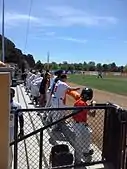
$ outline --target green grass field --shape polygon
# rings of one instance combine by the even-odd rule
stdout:
[[[127,96],[127,78],[121,77],[104,77],[103,79],[99,79],[95,76],[81,75],[69,75],[69,80],[68,78],[69,82],[70,82],[81,85],[94,88],[97,89],[106,91],[118,94]]]

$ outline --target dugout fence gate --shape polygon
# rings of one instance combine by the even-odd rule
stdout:
[[[15,112],[15,122],[14,126],[15,130],[14,135],[14,141],[9,144],[14,150],[14,154],[13,161],[14,159],[13,168],[16,169],[34,169],[32,168],[41,169],[66,168],[70,169],[75,168],[79,168],[89,166],[96,164],[111,164],[114,169],[125,169],[127,164],[126,163],[126,149],[127,141],[126,143],[127,129],[127,111],[120,108],[110,103],[104,104],[96,104],[96,106],[82,107],[75,108],[73,107],[61,108],[23,109],[19,110]],[[91,130],[91,139],[92,137],[91,148],[93,149],[93,153],[90,160],[85,160],[81,163],[75,163],[75,138],[73,125],[73,121],[72,117],[80,111],[78,110],[83,110],[83,109],[92,111],[96,109],[96,117],[88,117],[88,124]],[[51,151],[52,147],[58,145],[63,145],[61,144],[67,145],[71,154],[73,155],[73,160],[72,164],[68,165],[60,166],[52,166],[50,159]],[[61,111],[65,113],[65,116],[59,120],[51,122],[45,120],[45,114],[49,116],[51,112],[58,112],[62,112]],[[23,113],[24,119],[24,135],[22,138],[18,138],[19,127],[18,126],[18,114],[22,112]],[[52,130],[53,126],[60,124],[60,130],[58,131]],[[77,143],[78,145],[80,140],[79,139]]]

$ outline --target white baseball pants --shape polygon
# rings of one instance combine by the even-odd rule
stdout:
[[[83,123],[78,123],[74,122],[73,125],[73,127],[75,135],[75,159],[78,162],[80,162],[83,157],[84,159],[83,153],[89,153],[89,152],[91,148],[91,144],[92,140],[91,141],[92,130],[88,127],[90,126],[87,126]]]
[[[31,85],[31,95],[35,97],[39,97],[39,89],[37,85]]]
[[[57,121],[58,120],[59,120],[64,117],[65,113],[65,111],[64,110],[60,111],[61,110],[57,111],[51,111],[48,115],[48,120],[52,121],[53,122]],[[63,108],[67,106],[65,104],[64,106],[63,100],[55,98],[52,98],[51,101],[51,107],[54,108]],[[54,127],[55,129],[56,124]]]
[[[45,107],[50,107],[51,105],[51,92],[48,90],[46,94],[46,99],[47,101]]]

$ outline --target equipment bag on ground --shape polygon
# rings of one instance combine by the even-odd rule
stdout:
[[[63,144],[59,145],[56,145],[52,147],[50,157],[50,163],[52,167],[62,166],[69,165],[73,164],[73,156],[71,152],[70,154],[69,147],[67,145]]]

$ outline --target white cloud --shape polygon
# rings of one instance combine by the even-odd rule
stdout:
[[[49,40],[49,38],[52,39],[50,38],[55,38],[56,33],[52,31],[51,32],[49,31],[43,30],[45,29],[41,30],[37,29],[36,30],[35,32],[31,32],[33,33],[28,37],[31,37],[33,39],[44,39]]]
[[[50,6],[46,8],[46,10],[51,12],[54,16],[68,16],[79,15],[83,15],[85,12],[81,10],[73,8],[74,7],[68,6]]]
[[[99,16],[94,14],[89,13],[86,11],[81,10],[70,6],[48,6],[50,7],[46,7],[42,8],[42,12],[43,11],[41,15],[37,17],[35,16],[34,15],[29,17],[29,15],[16,12],[11,12],[5,13],[5,25],[10,26],[21,26],[22,23],[25,23],[30,19],[30,24],[33,24],[31,25],[38,28],[47,27],[61,27],[80,26],[84,27],[89,26],[99,26],[115,24],[119,21],[118,20],[116,17],[112,16],[102,16],[104,15]]]
[[[54,36],[55,34],[55,32],[45,32],[44,35],[49,36]]]
[[[33,23],[34,24],[35,23],[37,23],[35,24],[40,23],[40,19],[36,17],[32,16],[28,17],[30,16],[26,14],[22,14],[13,12],[9,12],[5,13],[5,26],[21,26],[22,23],[26,23],[29,19],[31,24]]]
[[[55,37],[58,39],[62,40],[69,41],[77,43],[81,43],[86,44],[87,40],[74,38],[72,37]]]
[[[65,36],[59,36],[55,34],[57,33],[53,32],[43,32],[43,34],[37,35],[37,33],[34,37],[32,34],[31,38],[33,39],[44,40],[50,40],[48,41],[56,39],[57,40],[61,40],[68,41],[76,43],[79,43],[86,44],[87,40],[83,39],[81,39]]]
[[[47,12],[49,16],[47,17],[51,19],[52,17],[52,24],[56,25],[57,22],[57,25],[66,26],[74,26],[72,25],[79,26],[95,26],[109,24],[116,24],[118,20],[118,19],[112,16],[101,16],[90,14],[82,10],[76,9],[72,7],[66,6],[51,6],[46,8],[46,12]]]

